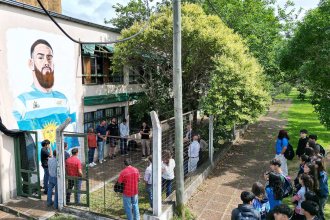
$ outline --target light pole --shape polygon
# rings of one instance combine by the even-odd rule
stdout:
[[[175,153],[176,171],[176,206],[178,214],[181,215],[183,214],[183,201],[184,183],[183,160],[183,137],[182,98],[182,80],[181,57],[181,0],[174,0],[173,3],[173,76],[174,98],[174,104],[175,126]]]

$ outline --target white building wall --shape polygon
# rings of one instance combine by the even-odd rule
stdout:
[[[0,115],[4,124],[10,129],[17,127],[16,122],[12,114],[13,104],[13,99],[7,97],[13,97],[7,74],[8,70],[8,65],[7,55],[10,50],[18,55],[21,53],[20,48],[6,48],[7,34],[8,30],[19,29],[36,30],[44,33],[57,35],[60,37],[64,37],[63,33],[53,24],[47,16],[33,11],[9,5],[5,3],[0,3],[0,93]],[[136,91],[137,87],[133,86],[126,87],[121,85],[115,86],[113,85],[83,86],[81,77],[82,71],[80,44],[74,44],[74,55],[75,59],[73,63],[75,76],[75,98],[78,123],[78,131],[83,133],[83,113],[84,109],[83,102],[83,97],[96,95]],[[1,198],[0,203],[4,203],[16,195],[16,180],[15,167],[14,146],[13,139],[0,133],[0,194]],[[58,18],[56,18],[57,22],[74,38],[83,41],[102,41],[115,40],[120,34],[98,28]],[[23,35],[19,37],[20,42],[25,40],[25,36]],[[27,65],[27,63],[17,63],[17,65]],[[55,79],[55,84],[61,83]],[[93,107],[86,107],[87,110]]]

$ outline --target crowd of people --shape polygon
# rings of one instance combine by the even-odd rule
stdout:
[[[116,149],[117,141],[120,140],[120,155],[127,155],[128,151],[127,142],[129,134],[129,128],[125,119],[118,126],[115,118],[111,118],[111,123],[107,124],[104,120],[95,128],[89,128],[87,137],[88,143],[88,166],[91,167],[97,166],[94,159],[96,149],[98,153],[98,161],[101,165],[105,161],[104,156],[104,150],[105,144],[108,140],[109,146],[109,158],[112,159],[116,157]],[[138,215],[138,184],[140,176],[137,169],[133,167],[130,159],[126,158],[124,160],[126,168],[120,172],[118,182],[121,182],[125,186],[123,192],[123,206],[128,219]],[[57,188],[57,169],[56,150],[52,151],[49,140],[42,141],[41,160],[44,171],[44,193],[48,195],[47,202],[47,206],[53,206],[58,209]],[[78,157],[78,148],[71,149],[71,156],[68,152],[67,145],[68,144],[64,143],[66,173],[68,177],[67,184],[67,189],[66,202],[70,203],[71,192],[75,192],[75,202],[80,204],[80,194],[82,182],[82,164]],[[152,159],[150,145],[150,136],[151,130],[147,123],[143,122],[140,129],[142,152],[142,158],[149,162],[143,179],[146,185],[146,189],[151,209],[152,207]],[[187,163],[185,167],[189,173],[196,170],[199,159],[200,148],[200,137],[197,133],[193,132],[190,126],[187,126],[187,132],[184,138],[184,142],[187,147],[186,158]],[[165,149],[162,153],[161,171],[162,181],[162,186],[167,198],[173,191],[174,170],[176,165],[171,150]],[[52,197],[55,188],[55,197],[53,201]],[[137,172],[139,178],[135,177]]]
[[[270,170],[264,174],[265,182],[265,186],[259,182],[255,182],[252,186],[251,192],[244,190],[241,194],[241,199],[243,203],[232,211],[232,220],[248,219],[263,220],[267,219],[284,220],[288,219],[295,220],[325,220],[324,208],[329,196],[328,183],[328,178],[324,163],[326,154],[324,149],[321,145],[317,143],[317,135],[313,134],[309,135],[306,129],[300,130],[300,137],[296,151],[296,155],[300,162],[299,167],[297,171],[297,175],[293,181],[288,172],[287,159],[288,155],[286,151],[290,150],[290,146],[288,133],[284,130],[280,130],[276,141],[275,150],[276,153],[275,158],[270,161]],[[291,201],[294,206],[293,210],[287,205],[283,203],[283,198],[291,198]]]

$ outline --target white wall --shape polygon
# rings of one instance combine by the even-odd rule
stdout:
[[[47,35],[57,36],[64,39],[65,37],[55,25],[45,15],[35,12],[2,3],[0,3],[0,82],[0,115],[4,124],[9,128],[17,128],[16,121],[12,115],[14,91],[12,89],[8,74],[8,53],[15,53],[18,57],[22,52],[21,48],[7,48],[8,34],[11,30],[17,30],[17,29],[30,31],[35,30],[35,32]],[[16,184],[15,163],[13,139],[0,133],[0,171],[1,203],[5,202],[16,195]],[[83,101],[82,97],[91,94],[109,94],[113,88],[112,86],[106,86],[106,88],[98,88],[96,93],[89,92],[94,89],[91,87],[83,88],[81,76],[81,61],[80,46],[77,44],[73,44],[74,59],[72,65],[74,74],[73,78],[75,81],[71,84],[75,84],[74,99],[76,107],[78,123],[78,131],[83,132]],[[112,40],[116,39],[120,34],[112,32],[94,27],[92,27],[57,18],[57,22],[74,38],[83,41],[99,41]],[[23,33],[21,36],[15,36],[18,42],[24,42],[26,38]],[[27,65],[27,63],[17,63],[17,65]],[[56,84],[61,82],[55,81]]]

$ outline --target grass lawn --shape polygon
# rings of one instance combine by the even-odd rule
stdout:
[[[288,119],[288,124],[287,128],[290,138],[290,142],[293,147],[296,148],[298,143],[299,135],[299,131],[302,129],[307,129],[310,134],[317,134],[318,138],[317,142],[323,146],[328,153],[330,150],[330,131],[326,129],[323,125],[321,125],[312,105],[309,102],[308,98],[304,101],[297,99],[298,93],[295,89],[287,96],[281,95],[276,98],[283,99],[292,99],[292,105],[289,109],[288,113],[281,116]],[[294,159],[288,163],[290,175],[297,172],[299,164],[298,160]],[[330,202],[329,199],[325,208],[326,219],[330,219]],[[328,170],[328,174],[330,173],[329,164],[327,164]],[[290,203],[287,199],[286,202]],[[328,183],[330,184],[330,180]]]

